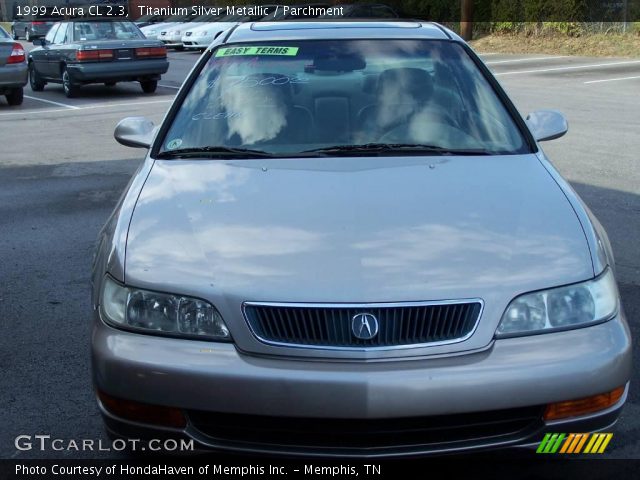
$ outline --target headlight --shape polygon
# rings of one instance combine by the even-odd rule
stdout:
[[[496,333],[498,337],[523,335],[563,329],[577,328],[607,320],[614,316],[618,309],[618,292],[612,272],[609,268],[596,279],[581,283],[522,295],[512,301],[504,313]]]
[[[230,333],[220,314],[214,306],[204,300],[126,287],[119,284],[107,276],[103,285],[101,304],[101,310],[106,321],[114,326],[128,328],[149,333],[165,334],[222,341],[231,341]]]

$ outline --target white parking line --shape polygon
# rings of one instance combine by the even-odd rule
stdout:
[[[43,102],[55,105],[64,107],[70,109],[78,109],[79,107],[74,106],[57,102],[40,98],[24,95],[24,98]]]
[[[73,110],[81,110],[101,108],[110,108],[117,107],[135,105],[133,106],[151,104],[168,103],[173,101],[173,97],[172,99],[152,101],[138,102],[115,103],[107,104],[91,104],[78,107],[73,107]],[[47,113],[66,112],[70,111],[72,109],[44,109],[40,110],[14,111],[0,113],[0,116],[10,116],[23,115]]]
[[[540,61],[557,59],[562,58],[566,58],[569,56],[548,56],[546,57],[533,57],[513,59],[506,60],[494,61],[484,62],[488,65],[494,65],[511,63],[531,61]]]
[[[149,101],[139,102],[114,103],[108,104],[110,103],[102,104],[91,104],[83,106],[78,109],[84,109],[107,108],[135,105],[143,105],[150,104],[167,103],[171,102],[175,99],[171,98],[166,100]]]
[[[635,79],[640,79],[640,76],[631,76],[629,77],[622,77],[609,79],[605,79],[588,81],[584,82],[584,84],[602,83],[606,82],[619,81]]]
[[[167,88],[179,90],[182,87],[178,87],[169,85],[162,84],[158,84],[158,86]]]
[[[635,61],[613,62],[601,64],[595,64],[583,65],[560,67],[556,67],[544,69],[524,70],[505,72],[494,73],[494,76],[514,75],[519,74],[538,73],[556,71],[560,71],[580,69],[599,68],[604,68],[612,66],[638,64],[640,64],[640,59]]]
[[[24,115],[38,113],[48,113],[63,112],[67,112],[70,110],[68,109],[44,109],[40,110],[17,111],[7,112],[0,113],[0,116],[9,116]]]

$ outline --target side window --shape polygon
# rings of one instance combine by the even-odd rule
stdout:
[[[56,23],[58,24],[54,24],[48,32],[45,37],[46,42],[49,43],[53,43],[54,37],[56,33],[60,26],[60,23]]]
[[[64,43],[66,39],[66,35],[68,28],[68,24],[62,24],[56,33],[53,42],[55,44],[62,44]]]

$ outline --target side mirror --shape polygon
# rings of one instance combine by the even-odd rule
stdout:
[[[44,39],[46,38],[37,38],[32,41],[34,46],[42,46],[44,47],[47,43],[48,42]]]
[[[559,138],[568,132],[568,122],[562,113],[554,110],[540,110],[531,113],[527,116],[526,121],[531,132],[536,140],[540,142]]]
[[[150,148],[157,129],[153,122],[144,117],[127,117],[119,122],[115,128],[114,135],[116,141],[125,146],[137,148]]]

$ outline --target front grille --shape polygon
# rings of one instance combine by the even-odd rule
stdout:
[[[251,330],[258,339],[269,344],[301,346],[313,348],[388,348],[429,344],[449,343],[463,340],[472,334],[479,319],[482,308],[480,299],[465,302],[343,305],[244,303],[244,313]],[[362,314],[366,314],[367,325],[363,325]],[[366,338],[377,329],[377,333],[370,338]]]
[[[268,416],[189,411],[188,415],[191,425],[215,444],[244,446],[257,445],[273,449],[285,447],[311,448],[333,450],[380,449],[407,449],[425,451],[446,448],[460,448],[516,440],[535,431],[542,426],[542,406],[437,416],[378,419],[354,419],[275,417]]]

